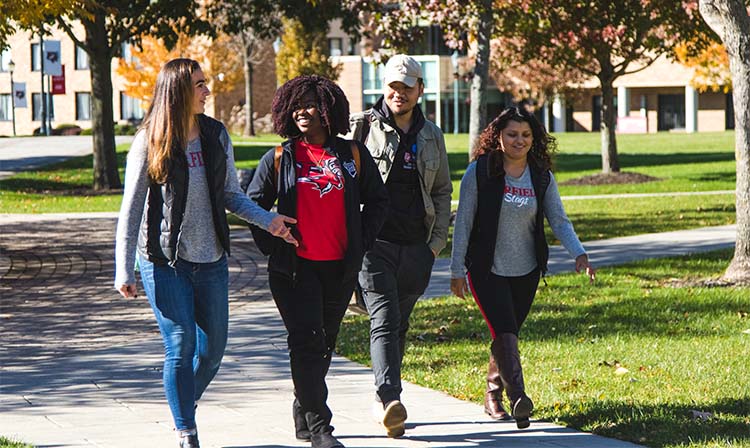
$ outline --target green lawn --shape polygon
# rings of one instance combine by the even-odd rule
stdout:
[[[571,274],[549,277],[547,286],[541,286],[531,313],[520,336],[527,390],[536,403],[534,417],[594,433],[656,447],[750,447],[750,383],[747,377],[747,360],[750,356],[750,289],[688,286],[684,282],[719,276],[731,257],[731,250],[696,256],[648,261],[600,271],[595,286],[589,287],[584,277]],[[403,379],[481,404],[484,388],[490,335],[474,301],[449,297],[419,302],[413,314],[403,370]],[[339,338],[338,352],[349,359],[369,365],[368,323],[363,316],[346,317]],[[711,413],[706,421],[692,419],[692,411]],[[628,370],[618,375],[618,365]]]
[[[735,181],[734,132],[689,134],[669,133],[617,136],[622,170],[648,174],[661,180],[639,184],[584,186],[559,186],[563,196],[622,193],[734,190]],[[655,231],[664,231],[734,222],[734,197],[730,194],[713,196],[627,199],[606,199],[579,201],[566,201],[566,208],[583,240]],[[74,159],[36,171],[20,174],[0,181],[0,213],[38,213],[92,211],[117,211],[120,205],[121,191],[94,195],[87,189],[92,183],[92,156]],[[599,135],[594,133],[558,133],[559,146],[555,174],[560,182],[599,172],[600,166]],[[280,140],[278,136],[262,135],[258,137],[234,137],[236,163],[239,168],[253,168],[265,152]],[[468,161],[467,149],[468,138],[466,134],[445,134],[454,186],[454,199],[458,199],[458,186]],[[119,163],[123,166],[128,145],[120,145],[118,149]]]
[[[0,437],[0,448],[31,448],[31,445],[11,439],[1,436]]]

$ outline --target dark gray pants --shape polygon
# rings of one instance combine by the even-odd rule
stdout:
[[[378,239],[372,249],[365,254],[359,280],[370,319],[370,351],[378,399],[384,403],[400,398],[401,389],[401,362],[404,354],[406,334],[409,327],[409,317],[418,299],[424,292],[429,282],[434,256],[426,243],[421,243],[410,245],[400,245]]]

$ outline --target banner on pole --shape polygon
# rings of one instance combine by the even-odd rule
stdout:
[[[61,41],[57,40],[45,40],[43,46],[44,70],[44,74],[56,76],[62,75]]]
[[[64,64],[62,67],[62,74],[59,76],[51,76],[51,84],[52,82],[51,93],[52,95],[65,94],[65,75]]]
[[[28,107],[27,105],[26,88],[26,82],[21,83],[13,82],[13,99],[15,108],[24,108]]]

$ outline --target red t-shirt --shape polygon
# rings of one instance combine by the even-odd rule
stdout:
[[[337,158],[327,153],[321,145],[313,145],[298,140],[295,146],[297,203],[297,228],[300,242],[296,250],[297,255],[306,259],[318,261],[343,260],[347,244],[347,232],[344,199],[344,177],[341,166]]]

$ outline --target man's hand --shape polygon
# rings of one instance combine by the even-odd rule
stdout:
[[[577,273],[584,271],[589,278],[590,284],[592,284],[595,282],[596,272],[595,268],[591,265],[586,254],[583,254],[578,256],[575,260],[575,269]]]
[[[292,234],[290,229],[285,223],[295,224],[298,220],[284,215],[278,214],[271,222],[267,230],[273,235],[282,239],[286,242],[298,246],[299,244]]]
[[[469,289],[465,278],[461,277],[462,278],[452,278],[450,284],[450,288],[452,293],[457,296],[463,299],[469,294]]]

